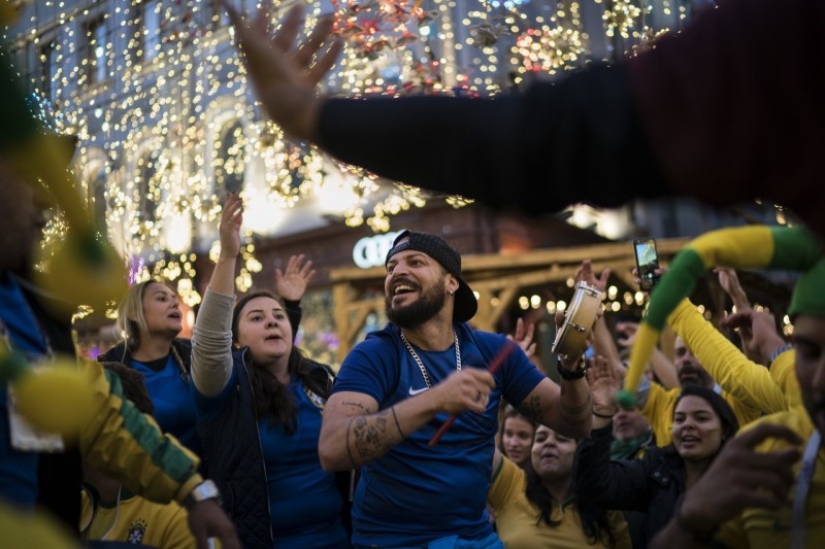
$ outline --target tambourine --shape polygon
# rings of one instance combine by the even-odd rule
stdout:
[[[598,289],[583,282],[579,282],[576,286],[575,292],[570,304],[566,310],[564,323],[558,331],[552,349],[553,353],[564,356],[579,356],[584,353],[587,346],[587,340],[592,330],[604,295]]]

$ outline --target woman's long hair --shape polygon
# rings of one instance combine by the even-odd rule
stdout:
[[[147,288],[152,284],[164,285],[159,279],[149,279],[130,286],[118,305],[116,324],[116,328],[124,337],[128,351],[134,351],[140,347],[140,337],[142,332],[147,331],[143,302]]]
[[[506,426],[506,422],[508,419],[517,418],[521,419],[530,424],[533,429],[534,436],[539,423],[532,418],[523,414],[516,408],[509,404],[507,404],[505,409],[503,418],[501,422],[501,435],[499,443],[499,449],[502,455],[507,455],[504,446],[504,431]]]
[[[296,404],[286,385],[280,382],[268,369],[261,367],[253,362],[249,371],[256,412],[259,418],[269,414],[273,424],[282,423],[287,434],[294,434],[297,422],[297,415]],[[311,365],[292,341],[292,345],[288,359],[288,371],[290,378],[296,376],[312,388],[313,380],[309,374]],[[270,292],[261,290],[247,294],[237,301],[233,310],[232,323],[232,335],[233,343],[238,344],[238,327],[240,314],[247,303],[253,299],[263,297],[272,299],[284,306],[283,299]],[[329,395],[318,395],[325,398]]]
[[[553,521],[551,517],[554,506],[561,506],[564,502],[557,502],[543,485],[538,475],[533,468],[531,459],[525,465],[526,481],[526,487],[525,494],[528,500],[539,508],[539,515],[536,522],[537,525],[543,523],[552,528],[557,527],[561,521]],[[583,531],[590,544],[596,544],[606,535],[608,539],[607,546],[613,546],[616,541],[605,509],[576,500],[576,509],[579,515]]]

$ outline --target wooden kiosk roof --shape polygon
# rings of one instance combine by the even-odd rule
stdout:
[[[603,244],[535,250],[509,255],[498,254],[466,255],[462,257],[462,276],[479,296],[479,310],[470,323],[478,329],[493,331],[502,315],[512,304],[520,291],[526,288],[557,283],[573,277],[583,260],[590,259],[596,272],[610,266],[614,275],[628,287],[635,287],[632,273],[635,263],[632,244],[628,242],[612,242]],[[383,291],[378,297],[365,297],[365,290],[382,286],[387,271],[381,266],[367,269],[348,267],[331,270],[330,275],[333,291],[335,322],[339,343],[338,355],[342,360],[352,347],[369,314],[384,309]],[[665,265],[691,239],[658,239],[657,246],[660,259]],[[498,298],[494,305],[493,296]]]

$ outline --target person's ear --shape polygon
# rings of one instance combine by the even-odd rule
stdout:
[[[447,277],[447,290],[450,295],[454,295],[457,291],[459,287],[459,284],[457,280],[454,276],[451,275]]]

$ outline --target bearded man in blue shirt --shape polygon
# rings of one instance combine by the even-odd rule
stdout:
[[[355,547],[503,549],[486,514],[486,499],[490,481],[499,402],[502,397],[523,412],[566,436],[578,438],[588,435],[592,408],[589,388],[577,356],[560,365],[561,387],[534,367],[520,348],[515,350],[492,375],[486,368],[508,343],[505,337],[472,329],[467,323],[477,311],[477,301],[470,287],[461,277],[461,256],[437,235],[405,231],[398,236],[387,257],[385,289],[388,326],[367,336],[345,359],[324,414],[318,449],[322,465],[326,470],[344,470],[360,466],[362,473],[353,504],[353,543]],[[436,446],[427,444],[452,413],[459,417]]]

